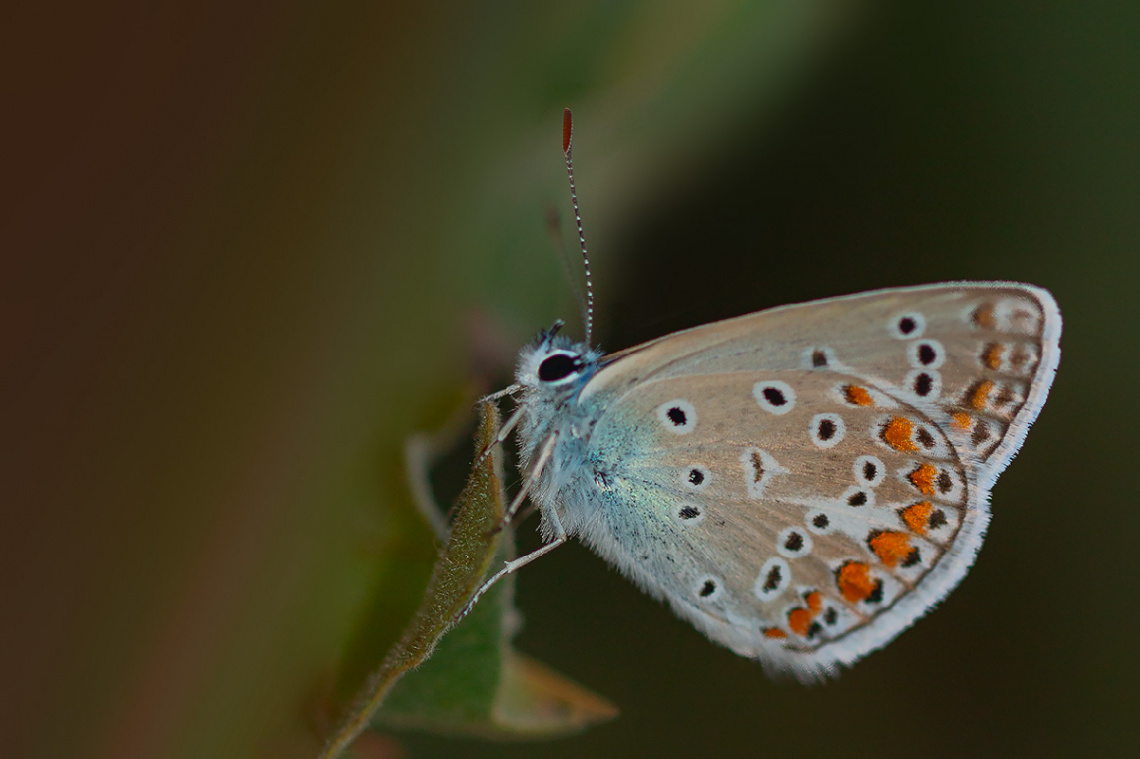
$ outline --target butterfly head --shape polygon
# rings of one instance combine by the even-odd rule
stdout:
[[[561,399],[575,394],[597,370],[601,353],[584,343],[577,343],[566,337],[557,334],[563,323],[557,321],[552,328],[539,334],[534,341],[521,352],[515,378],[525,392],[553,400]]]

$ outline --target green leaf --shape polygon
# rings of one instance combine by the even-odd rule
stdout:
[[[548,737],[570,733],[615,716],[616,707],[549,669],[513,651],[509,642],[517,613],[512,604],[513,579],[509,576],[494,586],[456,627],[455,620],[482,585],[490,569],[509,559],[514,546],[509,526],[500,530],[505,502],[502,484],[500,447],[495,443],[501,422],[495,404],[483,403],[475,449],[477,458],[460,499],[447,544],[438,559],[422,603],[402,636],[355,699],[347,718],[327,742],[321,759],[337,757],[370,724],[505,738]],[[404,675],[419,667],[413,676],[403,680]]]

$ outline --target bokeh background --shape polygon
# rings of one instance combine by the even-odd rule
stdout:
[[[399,628],[400,618],[376,619],[378,588],[393,606],[414,604],[435,548],[405,499],[399,449],[409,432],[441,423],[476,377],[508,371],[511,354],[537,329],[578,309],[543,221],[547,207],[567,208],[559,137],[562,106],[576,110],[576,166],[599,296],[598,340],[608,350],[716,318],[861,289],[962,278],[1026,280],[1052,289],[1067,321],[1055,391],[1020,456],[995,488],[993,527],[974,570],[937,612],[832,683],[812,688],[766,680],[758,666],[713,645],[575,544],[522,573],[516,596],[527,621],[517,646],[618,702],[621,718],[576,737],[548,743],[491,744],[403,732],[371,743],[374,754],[419,757],[840,755],[847,756],[1134,756],[1140,753],[1135,444],[1140,214],[1140,5],[1036,2],[926,4],[881,0],[393,4],[289,1],[14,6],[1,28],[0,391],[3,622],[0,626],[0,754],[25,757],[303,757],[315,754],[314,707],[368,626]]]

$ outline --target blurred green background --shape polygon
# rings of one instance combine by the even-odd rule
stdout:
[[[369,743],[371,756],[876,756],[1134,756],[1140,753],[1135,555],[1140,517],[1126,432],[1140,427],[1135,401],[1140,226],[1140,5],[1030,2],[930,4],[878,1],[478,3],[283,3],[77,4],[8,10],[0,34],[3,105],[0,305],[3,516],[0,753],[23,757],[306,757],[315,754],[314,712],[346,657],[379,628],[391,636],[403,621],[376,609],[413,607],[435,548],[404,499],[399,447],[409,432],[441,423],[475,373],[506,369],[521,342],[559,316],[574,324],[577,308],[543,224],[545,208],[568,209],[559,143],[561,108],[575,108],[577,173],[599,296],[598,341],[609,350],[719,317],[869,288],[963,278],[1024,280],[1052,289],[1065,315],[1064,353],[1053,394],[1022,453],[995,489],[992,529],[974,571],[935,613],[832,683],[812,688],[766,680],[758,666],[710,643],[576,544],[557,551],[520,575],[517,594],[526,622],[517,646],[619,703],[621,718],[577,737],[549,743],[490,744],[406,733]]]

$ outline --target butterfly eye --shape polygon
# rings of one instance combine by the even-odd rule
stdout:
[[[581,370],[581,362],[577,357],[569,354],[560,353],[549,356],[540,363],[538,370],[538,378],[544,382],[557,382]]]

